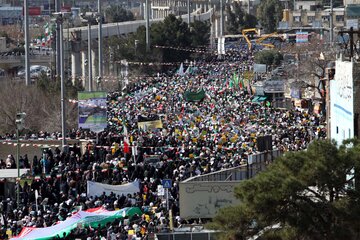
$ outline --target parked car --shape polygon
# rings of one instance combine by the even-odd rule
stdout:
[[[39,77],[41,73],[51,74],[50,73],[51,71],[49,67],[45,66],[37,65],[32,65],[34,66],[30,66],[30,76],[31,78],[35,78]],[[22,69],[16,74],[20,77],[24,77],[25,75],[25,69]]]

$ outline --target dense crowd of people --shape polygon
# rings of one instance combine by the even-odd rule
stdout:
[[[170,220],[165,200],[156,193],[162,179],[172,179],[173,186],[170,190],[170,206],[176,227],[194,221],[181,219],[179,212],[179,183],[187,178],[245,164],[248,156],[258,152],[257,137],[269,135],[272,137],[272,148],[282,151],[295,151],[305,149],[312,140],[326,137],[326,130],[323,125],[324,120],[323,116],[296,109],[280,109],[271,107],[271,102],[253,102],[253,92],[250,86],[234,84],[234,76],[242,77],[245,71],[252,71],[253,57],[245,48],[240,51],[230,51],[225,58],[197,61],[187,73],[149,77],[135,83],[125,97],[119,92],[108,93],[108,129],[99,134],[97,147],[88,146],[82,153],[77,145],[73,145],[66,154],[57,148],[47,152],[45,157],[36,157],[30,162],[26,155],[20,159],[21,167],[31,167],[31,176],[37,176],[31,181],[20,183],[20,204],[16,205],[16,199],[11,198],[5,199],[0,203],[0,239],[6,239],[6,235],[18,235],[23,227],[35,227],[39,228],[51,226],[71,216],[74,211],[100,207],[110,210],[136,206],[142,210],[143,214],[120,220],[95,228],[87,227],[77,228],[66,236],[57,236],[57,239],[128,239],[130,234],[135,239],[146,239],[150,234],[169,231]],[[86,196],[87,180],[116,185],[136,181],[140,181],[140,193],[118,196],[114,194],[92,197]],[[202,88],[207,95],[200,101],[187,101],[184,97],[185,92],[196,92]],[[69,135],[73,138],[94,137],[94,134],[74,128]],[[138,127],[140,119],[148,121],[160,120],[163,127]],[[15,168],[16,164],[13,156],[9,155],[8,159],[1,161],[0,168]],[[35,189],[39,194],[40,208],[36,210],[35,201]],[[157,156],[158,160],[154,162],[147,162],[148,155]],[[59,136],[59,134],[39,133],[38,137]],[[127,151],[123,148],[124,143],[128,139],[130,147]]]

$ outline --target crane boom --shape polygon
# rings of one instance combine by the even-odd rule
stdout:
[[[269,43],[265,44],[267,43],[262,43],[262,41],[272,36],[277,35],[277,32],[272,33],[268,34],[262,36],[255,41],[256,43],[264,46],[270,48],[274,48],[275,46],[273,44]]]
[[[247,36],[247,33],[250,32],[256,32],[254,33],[259,34],[258,30],[255,28],[252,28],[248,29],[243,29],[242,31],[242,35],[243,35],[245,39],[248,44],[248,47],[250,51],[252,48],[252,44],[250,40]]]

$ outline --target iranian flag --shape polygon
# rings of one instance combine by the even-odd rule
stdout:
[[[22,230],[19,235],[10,239],[17,240],[36,240],[47,240],[53,239],[57,237],[63,237],[64,234],[67,235],[80,224],[81,224],[87,227],[97,228],[98,225],[105,226],[107,223],[112,222],[116,219],[126,218],[130,218],[136,214],[140,215],[141,217],[142,213],[140,209],[136,207],[130,207],[115,211],[108,211],[104,208],[100,208],[90,209],[86,211],[79,211],[75,213],[64,221],[50,227],[41,228],[25,227]]]
[[[124,138],[123,143],[124,141],[124,147],[123,152],[128,154],[129,152],[130,154],[130,149],[129,138],[127,128],[124,124],[123,126],[123,134]]]

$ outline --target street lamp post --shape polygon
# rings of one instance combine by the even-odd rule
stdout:
[[[188,19],[188,27],[190,28],[191,15],[190,14],[190,0],[187,0],[187,9],[188,17],[187,15]]]
[[[87,21],[88,25],[88,85],[90,93],[92,90],[92,61],[91,44],[91,24],[90,20]]]
[[[223,6],[223,0],[220,0],[220,37],[224,36],[223,35],[223,30],[224,24],[223,20],[224,21]]]
[[[30,74],[29,55],[29,27],[28,8],[28,0],[24,0],[24,26],[25,44],[25,83],[26,85],[30,85]]]
[[[86,13],[81,15],[82,18],[84,23],[87,23],[88,27],[88,91],[93,91],[93,87],[92,80],[93,82],[92,70],[92,66],[91,39],[91,25],[92,21],[96,20],[96,15],[92,12],[88,12]],[[103,59],[99,59],[99,67],[100,65]],[[101,68],[100,66],[99,69],[99,75],[101,70]],[[99,48],[99,54],[99,56],[101,51]],[[100,23],[102,21],[99,21],[99,25]],[[100,25],[99,28],[100,30]],[[100,46],[98,47],[101,48]]]
[[[66,13],[59,12],[55,13],[57,25],[59,25],[59,31],[60,41],[59,45],[60,51],[60,67],[59,72],[60,70],[61,84],[61,113],[62,133],[62,147],[64,152],[68,151],[67,150],[66,135],[66,128],[65,101],[65,87],[64,80],[65,82],[64,63],[64,54],[63,33],[63,23],[65,16],[65,14],[69,14],[67,13]]]
[[[17,141],[16,148],[16,156],[17,174],[18,181],[17,192],[17,206],[19,209],[20,197],[20,170],[19,161],[20,151],[20,147],[19,142],[20,144],[19,137],[19,131],[23,129],[24,127],[24,119],[26,115],[27,114],[23,112],[21,113],[17,113],[16,116],[15,125],[16,123],[16,143]]]
[[[146,52],[149,52],[150,50],[150,22],[149,18],[150,20],[149,7],[149,0],[146,0],[145,5],[146,21]]]
[[[60,55],[60,45],[62,40],[60,40],[60,23],[57,22],[56,25],[56,60],[56,74],[57,78],[60,74],[59,72],[60,70],[60,60],[61,62]],[[61,0],[55,0],[55,12],[58,13],[61,11]]]
[[[333,29],[333,0],[330,0],[330,19],[329,23],[330,27],[330,43],[332,46],[333,42],[333,37],[334,39],[333,34],[334,36]]]
[[[101,10],[101,2],[102,1],[98,0],[98,12],[97,16],[98,28],[98,56],[99,60],[98,65],[99,70],[98,79],[98,88],[102,87],[101,86],[101,82],[103,75],[103,63],[102,44],[102,19],[103,21]]]

